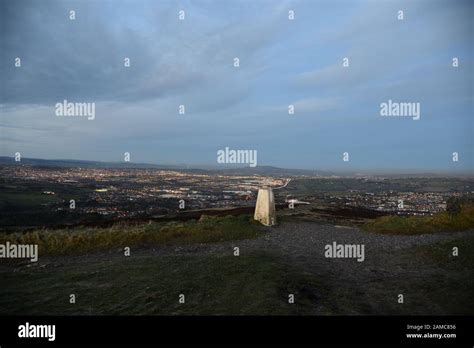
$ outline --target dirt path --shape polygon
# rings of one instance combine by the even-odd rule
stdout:
[[[233,254],[233,247],[239,247],[241,256],[251,252],[260,251],[274,253],[301,267],[306,271],[311,273],[344,272],[347,278],[360,277],[359,271],[384,272],[384,268],[391,268],[391,271],[397,271],[392,266],[399,261],[399,256],[406,250],[419,246],[428,245],[463,236],[472,235],[474,231],[468,231],[407,236],[393,235],[383,235],[362,231],[357,228],[308,222],[301,223],[284,223],[278,226],[266,229],[266,234],[254,239],[208,244],[198,244],[179,246],[164,246],[142,247],[132,250],[133,257],[150,256],[208,254]],[[341,244],[363,244],[365,249],[365,258],[364,262],[358,262],[354,259],[346,259],[328,258],[324,256],[325,246],[334,242]],[[87,262],[92,262],[97,259],[123,257],[121,250],[112,250],[105,253],[96,253],[88,255],[82,255],[62,257],[41,257],[39,264],[62,261],[66,263]]]
[[[358,228],[310,223],[285,223],[276,227],[268,229],[268,233],[261,237],[255,239],[208,245],[197,245],[181,247],[156,249],[152,252],[159,254],[231,254],[235,246],[239,247],[241,256],[247,253],[264,251],[284,258],[291,265],[322,280],[326,293],[332,293],[336,298],[331,312],[349,314],[444,314],[448,308],[458,308],[462,311],[471,311],[462,305],[463,298],[459,298],[459,303],[447,305],[442,298],[447,296],[453,301],[459,295],[464,295],[465,290],[459,289],[459,293],[454,293],[449,289],[473,274],[463,271],[448,272],[438,265],[421,258],[414,251],[418,247],[431,245],[456,238],[472,235],[473,231],[406,236],[392,235],[381,235],[362,231]],[[355,259],[325,258],[325,246],[334,242],[341,244],[363,244],[365,249],[365,261],[359,262]],[[399,294],[403,294],[410,305],[405,307],[407,311],[403,311],[397,301]]]
[[[472,269],[447,270],[435,262],[428,261],[416,253],[417,247],[432,245],[455,238],[473,235],[473,231],[409,236],[380,235],[366,232],[354,228],[309,222],[293,223],[286,222],[278,226],[266,229],[267,233],[255,239],[209,244],[200,244],[181,246],[168,246],[132,248],[132,258],[148,260],[152,257],[172,255],[176,256],[209,255],[233,255],[234,247],[238,247],[241,256],[263,252],[275,255],[299,272],[309,275],[320,284],[316,287],[305,289],[315,301],[313,314],[473,314],[472,304],[466,305],[471,285],[466,281],[474,278]],[[87,265],[106,261],[112,263],[117,259],[123,259],[123,249],[114,249],[106,252],[63,257],[41,257],[38,263],[25,263],[22,267],[42,267],[64,269],[63,266]],[[357,244],[364,245],[364,262],[359,262],[354,258],[325,258],[325,246],[334,242],[341,244]],[[398,294],[404,294],[407,306],[401,306],[397,301]],[[446,253],[450,253],[450,247],[446,247]]]

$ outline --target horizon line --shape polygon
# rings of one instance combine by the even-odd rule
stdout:
[[[349,169],[323,169],[286,167],[282,167],[269,164],[258,165],[253,168],[247,165],[240,164],[196,164],[176,163],[172,164],[166,163],[138,162],[133,162],[102,160],[74,159],[72,158],[51,158],[23,157],[22,160],[32,160],[65,162],[69,161],[89,163],[115,164],[135,166],[139,165],[148,166],[156,166],[171,167],[168,169],[193,170],[216,170],[214,171],[234,169],[240,170],[258,170],[258,168],[271,168],[285,170],[312,172],[326,172],[327,175],[334,175],[338,174],[347,175],[349,174],[353,176],[364,175],[429,175],[436,176],[449,175],[474,176],[474,172],[469,170],[441,170],[405,169],[392,168],[366,169],[357,168]],[[0,156],[0,159],[7,159],[15,163],[15,157],[11,156]]]

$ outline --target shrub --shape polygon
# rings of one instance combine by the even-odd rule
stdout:
[[[215,217],[198,222],[194,220],[185,223],[177,222],[143,224],[138,226],[126,226],[120,224],[107,228],[77,228],[70,230],[37,230],[25,233],[0,234],[0,243],[4,244],[8,241],[17,244],[38,244],[39,251],[42,255],[46,254],[55,255],[59,254],[78,253],[128,246],[152,244],[157,245],[171,245],[201,243],[210,243],[231,240],[238,240],[256,237],[264,232],[259,225],[252,223],[249,216],[227,217]]]
[[[474,228],[474,204],[468,204],[464,203],[459,206],[459,213],[442,212],[431,216],[386,216],[375,219],[366,223],[363,227],[364,230],[385,234],[421,234],[438,232],[443,231],[460,231]]]

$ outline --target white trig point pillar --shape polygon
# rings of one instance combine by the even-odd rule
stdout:
[[[257,199],[254,217],[254,219],[260,221],[264,225],[268,226],[272,226],[276,224],[276,214],[274,196],[271,187],[264,187],[259,189]]]

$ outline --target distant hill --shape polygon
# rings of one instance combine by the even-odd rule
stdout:
[[[326,176],[334,174],[326,171],[307,170],[301,169],[288,169],[269,166],[245,167],[236,168],[232,167],[221,168],[197,167],[192,167],[184,165],[163,165],[143,163],[90,161],[82,160],[54,160],[27,158],[21,158],[21,165],[41,167],[85,168],[135,169],[177,170],[181,171],[206,174],[217,173],[225,175],[258,175],[281,176]],[[0,165],[18,165],[19,163],[15,161],[13,157],[0,156]]]
[[[165,169],[176,168],[173,166],[160,165],[137,163],[115,162],[88,161],[84,160],[71,160],[67,159],[61,160],[48,160],[44,159],[22,158],[21,163],[22,165],[46,167],[56,167],[79,168],[77,167],[86,168],[150,168]],[[0,156],[0,165],[14,164],[18,164],[13,157]]]

